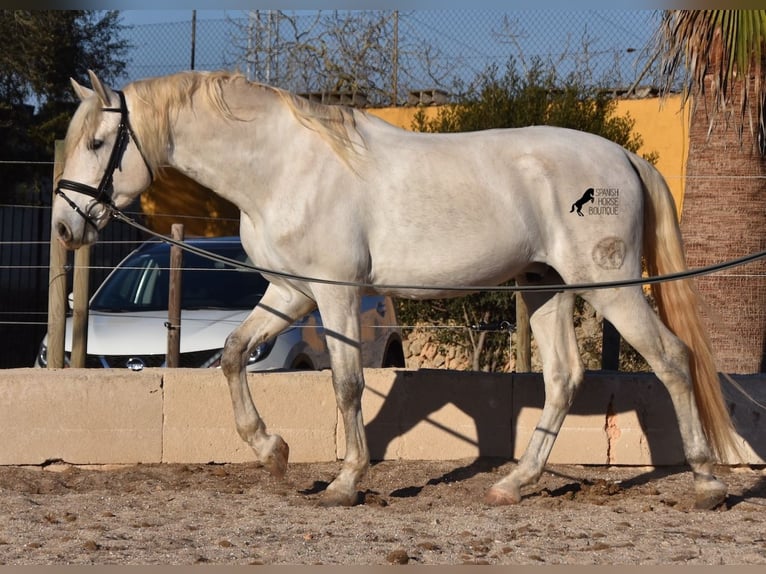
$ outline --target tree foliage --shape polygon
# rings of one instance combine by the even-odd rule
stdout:
[[[636,153],[642,144],[641,136],[633,131],[635,122],[629,115],[616,116],[616,100],[607,91],[584,86],[574,76],[559,82],[553,69],[537,60],[526,66],[526,72],[519,71],[515,61],[512,57],[502,72],[495,66],[483,72],[458,104],[441,108],[436,117],[430,119],[421,111],[415,117],[413,129],[426,132],[456,132],[500,128],[512,128],[533,125],[551,125],[595,133],[615,142]],[[448,300],[428,301],[398,301],[399,319],[406,325],[431,325],[462,324],[466,329],[436,329],[436,339],[446,345],[457,345],[469,350],[475,370],[504,370],[508,360],[509,340],[507,325],[515,322],[515,296],[506,292],[485,292]],[[478,325],[489,326],[491,331],[471,329]],[[652,153],[647,159],[657,161]]]
[[[5,161],[31,162],[4,168],[6,195],[4,201],[12,201],[36,194],[50,177],[50,167],[38,168],[33,162],[52,161],[55,140],[63,138],[76,101],[69,81],[70,77],[87,84],[87,69],[92,69],[109,83],[123,75],[126,64],[124,58],[130,45],[119,36],[123,29],[117,11],[47,10],[1,10],[0,15],[0,157]]]

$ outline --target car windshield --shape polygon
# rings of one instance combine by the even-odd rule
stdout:
[[[91,302],[91,310],[112,312],[166,310],[168,306],[170,249],[168,245],[162,244],[150,249],[138,252],[125,261],[110,275]],[[185,251],[183,255],[182,294],[182,308],[187,310],[198,309],[252,309],[261,299],[268,283],[259,273],[240,269]],[[239,244],[218,242],[202,248],[241,262],[250,262]]]

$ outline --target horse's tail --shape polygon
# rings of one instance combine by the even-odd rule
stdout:
[[[694,395],[704,431],[719,460],[726,461],[727,454],[736,456],[739,452],[736,434],[722,392],[711,344],[700,313],[700,298],[692,279],[682,279],[652,285],[661,319],[688,347]],[[644,244],[644,257],[649,275],[654,276],[681,272],[687,269],[681,235],[674,200],[665,180],[652,165],[632,153],[627,156],[642,179],[645,191]]]

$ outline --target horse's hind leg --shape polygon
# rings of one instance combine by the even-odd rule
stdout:
[[[639,288],[625,288],[618,291],[595,291],[587,295],[587,300],[608,320],[613,324],[629,344],[644,357],[668,391],[676,413],[686,458],[694,474],[696,495],[696,507],[701,508],[712,508],[724,501],[727,487],[713,476],[714,458],[703,430],[693,392],[687,348],[663,323],[650,307]]]
[[[256,308],[227,338],[222,355],[221,366],[229,386],[237,430],[242,439],[252,447],[259,461],[274,475],[280,477],[284,475],[287,465],[289,450],[288,446],[280,435],[267,433],[265,424],[254,404],[247,382],[246,366],[249,354],[255,346],[276,336],[294,321],[313,310],[315,303],[310,299],[295,291],[277,287],[271,284]]]
[[[577,345],[573,324],[574,294],[568,293],[553,294],[523,294],[530,313],[530,323],[542,357],[545,392],[545,402],[539,422],[524,453],[511,473],[491,487],[485,498],[486,502],[493,505],[518,503],[521,499],[521,488],[536,481],[540,477],[562,424],[585,374]]]

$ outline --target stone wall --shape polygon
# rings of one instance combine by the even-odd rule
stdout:
[[[462,371],[471,370],[472,359],[469,351],[462,347],[445,343],[439,340],[437,331],[424,326],[420,329],[406,330],[403,344],[406,366],[412,369],[445,369]],[[583,310],[574,316],[575,330],[584,364],[587,370],[597,370],[601,368],[602,332],[602,319],[589,305],[585,304]],[[516,332],[511,335],[510,347],[515,355],[509,361],[506,353],[503,362],[506,366],[503,372],[516,371],[515,364]],[[532,372],[542,372],[542,366],[533,335],[532,340]],[[623,360],[626,370],[634,370],[628,367],[636,360],[627,355]],[[642,367],[635,370],[644,370]],[[454,326],[462,329],[462,326]]]

